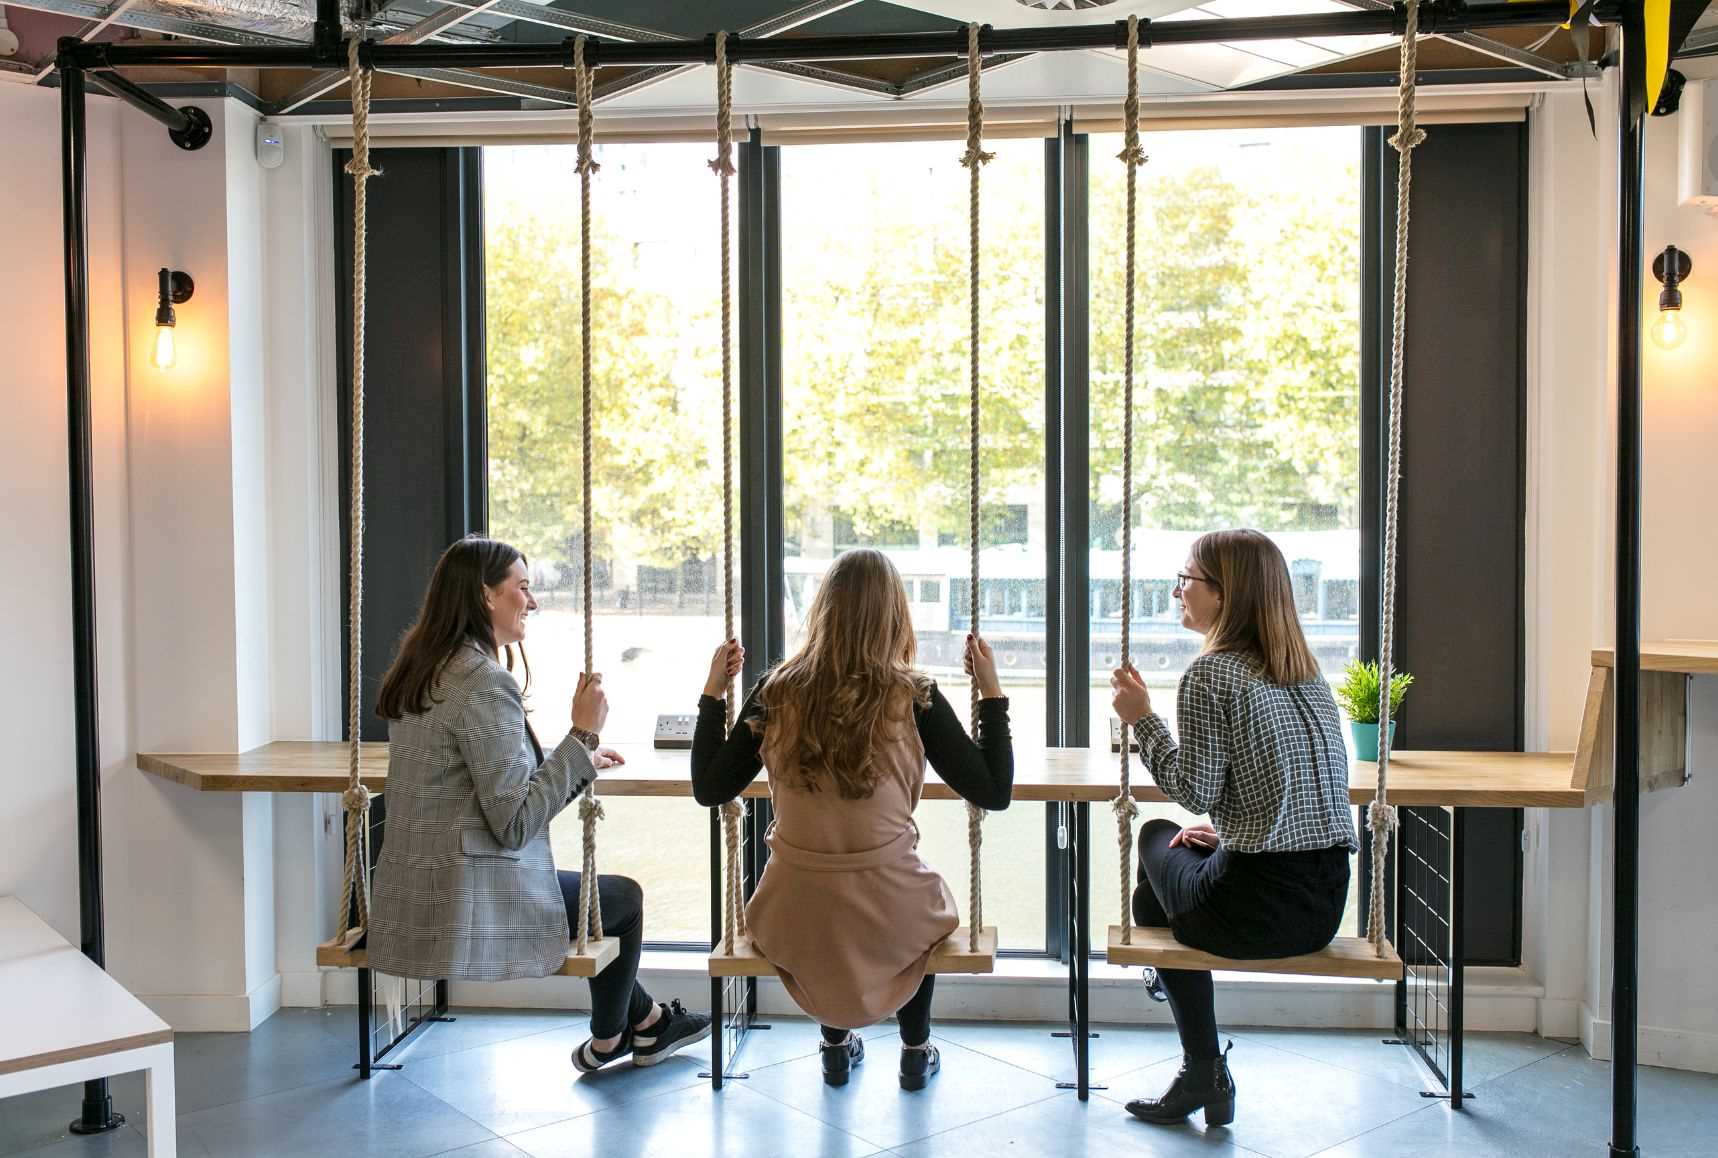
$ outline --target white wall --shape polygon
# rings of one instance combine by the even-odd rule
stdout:
[[[0,219],[6,225],[6,276],[0,279],[0,316],[6,319],[0,388],[7,420],[0,423],[0,492],[6,499],[0,526],[0,603],[9,609],[5,634],[11,661],[0,676],[0,724],[12,755],[0,767],[5,839],[0,842],[0,895],[14,894],[75,943],[79,936],[71,615],[59,130],[58,91],[0,84],[0,113],[9,171],[0,186]],[[97,604],[104,783],[122,775],[131,760],[129,679],[128,524],[124,422],[125,377],[117,109],[99,101],[89,108],[89,220]],[[124,877],[124,859],[110,852],[106,864],[110,877]]]
[[[1551,95],[1533,115],[1529,479],[1529,746],[1567,751],[1575,742],[1591,647],[1612,642],[1615,401],[1616,141],[1612,84],[1595,94],[1600,130],[1593,140],[1578,95]],[[1683,291],[1690,338],[1675,352],[1644,345],[1643,632],[1646,638],[1718,638],[1718,539],[1708,505],[1718,474],[1711,448],[1718,443],[1718,217],[1677,205],[1678,127],[1674,118],[1648,120],[1645,162],[1645,237],[1648,259],[1672,241],[1692,256],[1695,273]],[[1718,846],[1709,839],[1718,804],[1718,680],[1696,681],[1692,786],[1645,797],[1642,808],[1640,1021],[1642,1061],[1718,1071],[1718,1012],[1687,964],[1718,954],[1718,908],[1709,889],[1687,886],[1718,877]],[[1529,814],[1526,963],[1546,987],[1538,1018],[1545,1032],[1579,1035],[1595,1056],[1609,1057],[1612,810],[1603,804],[1580,813],[1537,812]],[[1656,316],[1657,283],[1648,278],[1643,323]],[[1716,275],[1699,287],[1703,269]]]

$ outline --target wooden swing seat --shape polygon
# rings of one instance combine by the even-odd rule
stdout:
[[[993,925],[980,928],[978,951],[970,949],[968,927],[960,926],[933,951],[926,971],[932,974],[988,974],[994,972],[997,946],[997,930]],[[722,953],[720,942],[708,958],[708,970],[711,977],[772,977],[776,975],[776,968],[756,951],[749,938],[736,936],[732,953]]]
[[[570,947],[563,963],[556,975],[586,978],[594,977],[617,958],[619,951],[618,938],[605,938],[587,942],[586,953],[578,954]],[[316,962],[319,966],[343,968],[368,968],[367,950],[363,948],[348,949],[337,939],[319,944],[316,950]]]
[[[1284,958],[1247,960],[1226,958],[1206,953],[1178,942],[1168,928],[1134,926],[1130,945],[1121,944],[1121,926],[1110,926],[1107,959],[1112,964],[1128,966],[1151,966],[1163,969],[1218,970],[1384,980],[1397,980],[1403,976],[1403,964],[1397,952],[1386,942],[1386,954],[1380,958],[1367,938],[1339,936],[1320,952]]]

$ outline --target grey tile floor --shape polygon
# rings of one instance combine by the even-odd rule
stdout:
[[[1236,1028],[1231,1059],[1240,1093],[1239,1114],[1229,1129],[1152,1128],[1131,1120],[1119,1103],[1161,1089],[1175,1070],[1179,1050],[1165,1027],[1100,1026],[1093,1047],[1093,1079],[1107,1086],[1083,1104],[1054,1084],[1071,1073],[1070,1047],[1044,1024],[945,1022],[936,1027],[945,1069],[928,1090],[912,1095],[898,1089],[892,1026],[867,1030],[871,1055],[847,1088],[832,1091],[821,1084],[814,1026],[786,1017],[750,1037],[741,1061],[749,1076],[717,1094],[698,1076],[709,1060],[707,1043],[650,1070],[620,1069],[580,1078],[567,1055],[586,1033],[582,1016],[570,1012],[460,1010],[454,1024],[433,1026],[397,1053],[406,1068],[359,1083],[352,1071],[353,1012],[284,1010],[251,1034],[184,1034],[176,1042],[180,1153],[188,1158],[375,1155],[393,1158],[595,1155],[604,1158],[878,1158],[997,1158],[1004,1155],[1230,1154],[1240,1156],[1505,1155],[1512,1158],[1606,1153],[1610,1072],[1573,1045],[1516,1034],[1470,1034],[1466,1056],[1472,1100],[1460,1114],[1422,1096],[1423,1075],[1403,1048],[1382,1045],[1380,1032]],[[89,1140],[65,1134],[81,1093],[70,1087],[0,1101],[0,1154],[37,1158],[143,1158],[142,1081],[129,1074],[112,1081],[112,1094],[131,1124],[115,1134]],[[1718,1156],[1718,1078],[1643,1067],[1640,1103],[1643,1154]]]

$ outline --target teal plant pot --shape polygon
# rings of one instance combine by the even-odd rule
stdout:
[[[1364,723],[1350,720],[1349,724],[1355,759],[1362,761],[1376,761],[1378,757],[1379,735],[1379,726],[1376,722]],[[1390,722],[1390,737],[1393,744],[1396,728],[1396,720]]]

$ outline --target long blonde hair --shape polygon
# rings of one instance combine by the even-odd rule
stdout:
[[[765,761],[772,773],[812,793],[831,783],[845,800],[870,797],[878,775],[877,748],[902,737],[913,726],[913,710],[929,706],[932,682],[914,667],[917,646],[905,590],[893,563],[879,551],[863,548],[846,551],[833,562],[807,613],[805,639],[799,650],[771,673],[758,690],[762,718],[752,724],[764,737]]]
[[[1273,684],[1290,686],[1319,680],[1320,671],[1301,629],[1286,561],[1277,545],[1258,530],[1242,529],[1209,532],[1196,540],[1191,549],[1192,560],[1218,588],[1222,596],[1216,619],[1206,637],[1203,652],[1228,652],[1254,656],[1262,666],[1264,677]]]

